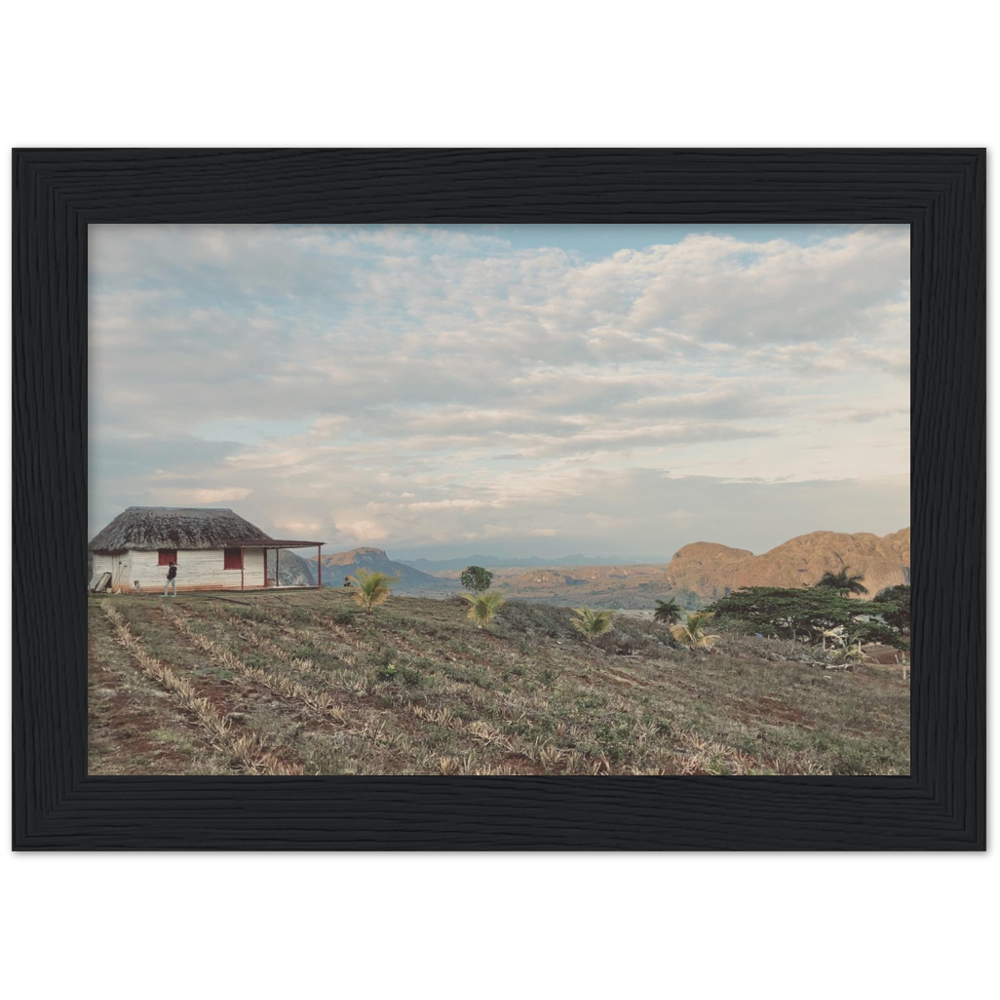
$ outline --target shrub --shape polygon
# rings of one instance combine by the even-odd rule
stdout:
[[[541,634],[558,639],[572,638],[575,634],[571,625],[571,614],[568,608],[532,603],[519,600],[508,600],[496,617],[496,622],[502,629],[529,634]],[[525,645],[522,651],[529,652],[532,647]]]

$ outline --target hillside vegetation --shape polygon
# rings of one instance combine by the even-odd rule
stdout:
[[[898,667],[861,664],[834,671],[804,662],[802,643],[723,633],[714,653],[692,653],[675,645],[665,624],[617,614],[612,633],[589,639],[575,629],[568,609],[508,600],[487,629],[477,629],[465,601],[398,597],[367,614],[352,602],[349,590],[307,592],[93,597],[89,603],[89,768],[91,774],[360,774],[505,775],[620,774],[906,774],[909,769],[909,684]]]

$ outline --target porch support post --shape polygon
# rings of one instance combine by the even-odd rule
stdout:
[[[318,554],[317,561],[317,570],[318,582],[317,587],[321,590],[322,584],[322,573],[321,550],[322,546],[320,545],[317,549]]]

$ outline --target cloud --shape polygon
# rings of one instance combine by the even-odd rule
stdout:
[[[275,528],[282,529],[297,537],[292,540],[300,540],[307,535],[314,534],[321,532],[324,526],[319,520],[296,520],[277,517],[272,521]]]
[[[171,506],[211,506],[226,502],[238,501],[247,498],[253,491],[247,488],[211,489],[195,489],[158,488],[157,493],[157,499],[161,501],[162,505]]]
[[[696,526],[713,505],[676,483],[700,483],[719,497],[727,483],[863,480],[908,468],[909,352],[908,232],[905,227],[826,227],[806,244],[782,239],[754,243],[732,234],[694,234],[676,243],[626,246],[596,259],[564,246],[525,248],[503,238],[504,229],[350,226],[91,226],[90,368],[92,504],[110,520],[125,502],[167,502],[166,497],[212,497],[244,506],[272,525],[300,524],[343,541],[446,540],[451,529],[471,537],[530,538],[556,545],[600,528],[605,545],[621,550],[619,539],[649,537],[652,515],[631,501],[639,497],[676,529]],[[659,497],[654,482],[668,482],[677,499]],[[628,469],[647,469],[652,479],[628,480]]]
[[[361,519],[353,521],[337,521],[334,526],[339,534],[355,541],[380,541],[387,536],[387,532],[379,523],[372,520]]]

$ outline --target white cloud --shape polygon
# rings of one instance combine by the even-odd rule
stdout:
[[[324,526],[317,520],[293,520],[282,518],[273,519],[273,523],[276,528],[281,529],[298,536],[300,541],[302,536],[309,534],[314,534],[320,532]]]
[[[359,519],[351,521],[337,521],[334,526],[337,532],[351,539],[359,541],[379,541],[387,537],[387,532],[379,523],[372,520]]]
[[[426,227],[97,227],[91,234],[91,418],[95,503],[111,516],[131,497],[202,497],[247,504],[272,525],[302,524],[346,540],[419,543],[450,536],[559,538],[589,530],[614,550],[650,536],[640,499],[680,531],[711,507],[676,484],[699,475],[704,486],[729,480],[864,480],[909,469],[908,235],[904,227],[868,227],[827,235],[806,246],[783,238],[755,244],[725,235],[693,234],[679,243],[630,247],[595,261],[562,247],[512,248],[500,229],[483,234]],[[628,469],[645,469],[684,494],[684,504],[661,502],[654,479],[628,480]],[[246,428],[240,444],[206,439],[208,426]],[[587,523],[578,505],[600,518]]]
[[[224,488],[220,489],[202,488],[178,488],[159,485],[147,491],[149,506],[211,506],[243,500],[250,496],[253,490],[245,488]],[[160,480],[176,478],[160,470],[154,470],[154,474]]]

